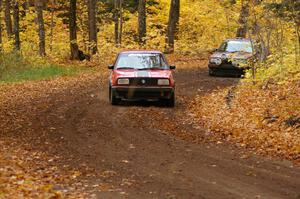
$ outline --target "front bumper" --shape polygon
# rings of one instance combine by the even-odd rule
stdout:
[[[113,87],[111,88],[116,98],[128,100],[153,100],[166,99],[170,99],[173,97],[174,93],[174,88],[172,87],[125,87],[121,86],[123,87]]]
[[[219,65],[213,64],[210,63],[208,66],[210,70],[211,70],[216,73],[217,72],[221,73],[227,75],[225,74],[232,75],[237,75],[235,74],[241,75],[245,73],[245,71],[249,68],[245,67],[237,67],[231,64],[223,64]]]

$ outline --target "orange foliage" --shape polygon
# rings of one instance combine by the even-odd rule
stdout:
[[[229,140],[233,140],[238,142],[240,146],[244,146],[253,148],[260,153],[272,155],[277,155],[300,162],[300,81],[295,81],[281,86],[275,85],[263,86],[261,89],[256,86],[247,84],[238,87],[225,90],[220,90],[206,96],[197,97],[191,105],[197,119],[202,122],[205,127],[211,131],[218,137],[224,137]]]

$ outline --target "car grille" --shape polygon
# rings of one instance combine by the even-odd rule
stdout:
[[[158,79],[154,78],[130,78],[129,81],[131,86],[157,86],[157,83]]]
[[[147,90],[147,87],[145,90],[135,89],[124,90],[120,89],[116,89],[116,93],[118,97],[126,99],[155,99],[170,98],[172,94],[172,90],[170,89],[160,90],[162,89]]]
[[[122,98],[129,99],[152,99],[165,98],[170,96],[170,91],[118,91],[118,96],[121,96]]]
[[[222,60],[222,64],[227,65],[228,64],[232,65],[232,63],[229,59],[225,58],[227,59]]]
[[[234,68],[234,64],[233,66],[232,61],[226,58],[227,59],[223,59],[221,64],[220,67],[227,68]]]

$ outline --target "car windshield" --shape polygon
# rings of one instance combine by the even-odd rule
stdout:
[[[224,42],[221,46],[219,50],[225,52],[223,51],[228,52],[246,52],[250,53],[254,52],[252,50],[252,46],[250,41],[227,41],[229,42]]]
[[[117,62],[115,66],[118,69],[135,69],[139,70],[148,69],[168,69],[168,66],[161,53],[124,53],[119,55]]]

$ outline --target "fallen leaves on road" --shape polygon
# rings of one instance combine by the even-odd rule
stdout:
[[[26,150],[22,150],[19,146],[10,145],[11,141],[0,141],[0,198],[53,198],[51,199],[60,198],[86,198],[87,196],[80,187],[73,186],[72,172],[67,169],[63,172],[59,171],[55,164],[50,165],[48,157],[42,153],[31,152]]]
[[[53,126],[43,126],[48,117],[47,110],[51,109],[51,104],[59,103],[60,99],[49,96],[54,96],[58,93],[64,93],[68,95],[82,90],[91,84],[95,84],[95,80],[100,84],[105,82],[104,78],[101,83],[99,76],[89,73],[73,77],[60,77],[50,81],[49,80],[28,82],[15,84],[0,85],[0,135],[1,139],[0,148],[0,198],[88,198],[88,191],[84,190],[86,188],[81,181],[82,173],[74,168],[67,165],[60,165],[59,157],[51,155],[49,151],[42,152],[43,150],[34,150],[37,144],[48,149],[55,148],[52,141],[44,140],[45,134],[47,133],[55,135],[59,129]],[[45,112],[44,118],[37,117],[37,113],[42,111]],[[64,120],[64,115],[61,115],[56,117]],[[90,93],[81,93],[85,96],[90,96]],[[37,131],[36,126],[43,127]],[[61,137],[59,139],[63,140],[65,138]]]

